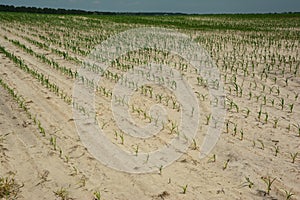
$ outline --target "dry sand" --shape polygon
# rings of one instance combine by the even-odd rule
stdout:
[[[254,98],[250,101],[247,97],[241,98],[229,95],[240,106],[241,112],[228,111],[226,119],[231,121],[228,134],[225,128],[212,152],[206,158],[198,160],[199,150],[191,148],[172,164],[163,168],[161,175],[158,168],[154,173],[144,174],[132,174],[115,170],[108,167],[96,160],[82,143],[77,133],[72,111],[72,107],[42,85],[35,79],[21,70],[3,54],[0,54],[0,78],[4,81],[20,95],[24,97],[31,113],[34,113],[46,130],[47,136],[43,137],[33,122],[4,89],[0,86],[0,177],[14,177],[17,183],[24,186],[20,189],[19,199],[60,199],[54,194],[62,188],[67,191],[70,198],[79,199],[93,199],[95,191],[100,191],[102,199],[138,200],[143,199],[232,199],[286,199],[284,190],[293,192],[293,199],[300,199],[300,154],[292,164],[290,154],[300,152],[300,139],[297,135],[297,130],[294,124],[300,121],[300,100],[292,101],[294,92],[300,91],[300,82],[299,75],[291,79],[289,86],[284,87],[283,78],[278,80],[283,98],[289,95],[287,102],[294,103],[294,113],[289,113],[286,108],[282,111],[278,109],[279,99],[274,95],[269,95],[276,99],[276,109],[270,106],[270,102],[266,108],[270,117],[268,123],[263,122],[264,114],[261,121],[256,118],[259,107]],[[4,34],[10,39],[17,40],[39,53],[45,54],[49,58],[53,58],[60,64],[74,69],[78,68],[74,63],[64,60],[57,55],[35,46],[20,37],[21,31],[14,29],[10,34],[1,28],[0,35],[0,45],[24,60],[27,65],[49,76],[49,80],[64,90],[68,95],[72,95],[74,80],[67,78],[33,56],[4,39]],[[140,143],[141,151],[157,148],[172,137],[165,131],[159,137],[160,143],[153,138],[149,141],[137,140],[131,137],[125,137],[125,145],[120,144],[120,140],[114,140],[114,132],[117,128],[112,119],[113,115],[109,109],[110,100],[101,97],[97,97],[99,101],[99,123],[109,122],[105,129],[108,133],[108,138],[121,148],[133,151],[132,145]],[[265,195],[266,186],[261,177],[277,178],[272,185],[270,195]],[[199,136],[195,139],[199,145],[207,129],[204,118],[199,129]],[[148,107],[145,99],[136,93],[132,101],[137,105]],[[259,77],[255,77],[260,89],[255,92],[264,94],[260,88],[262,82],[268,88],[272,85],[271,81],[260,81]],[[51,136],[57,139],[57,150],[50,143]],[[247,119],[242,110],[248,108],[252,111]],[[139,115],[133,115],[137,122],[146,123]],[[280,119],[277,128],[273,128],[275,116]],[[234,128],[233,123],[238,123],[237,136],[233,135]],[[205,109],[210,102],[203,102],[199,105]],[[254,185],[250,188],[245,178],[249,178]],[[252,79],[245,79],[244,85],[249,85]],[[275,156],[275,146],[279,146],[279,154]],[[240,130],[244,131],[244,139],[240,139]],[[188,185],[186,193],[182,193],[184,185]],[[168,109],[171,115],[176,115],[176,111]],[[250,90],[246,87],[243,93],[248,94]],[[291,131],[287,130],[287,125],[291,123]],[[203,116],[207,114],[209,110],[204,110]],[[228,167],[223,168],[228,159]],[[213,154],[217,160],[212,161]],[[259,141],[263,141],[263,147]]]

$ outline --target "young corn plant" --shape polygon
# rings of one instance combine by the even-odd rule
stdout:
[[[59,148],[59,157],[62,158],[62,156],[63,152],[61,148]]]
[[[192,145],[191,149],[194,150],[198,150],[199,148],[197,144],[195,139],[192,140]]]
[[[162,175],[162,171],[163,167],[162,164],[159,168],[159,175]]]
[[[229,161],[231,160],[229,159],[227,159],[224,164],[223,169],[223,170],[227,169]]]
[[[260,121],[262,113],[262,107],[260,105],[260,109],[258,113],[258,120]]]
[[[243,140],[244,134],[243,129],[241,129],[240,132],[240,140]]]
[[[229,133],[229,121],[227,121],[226,124],[226,133]]]
[[[171,124],[170,130],[170,134],[177,133],[178,135],[178,125],[176,124],[177,123],[172,121]]]
[[[188,185],[187,184],[184,186],[182,186],[182,194],[186,194],[187,189]]]
[[[272,179],[269,177],[261,177],[261,178],[264,182],[265,183],[267,188],[266,189],[266,194],[269,195],[271,190],[271,187],[274,182],[276,179],[277,178]]]
[[[134,147],[135,156],[137,156],[139,151],[139,145],[136,145],[136,147]]]
[[[259,139],[257,140],[261,145],[261,149],[264,150],[264,146],[265,148],[263,141]]]
[[[295,161],[298,155],[298,152],[294,153],[290,153],[290,155],[292,159],[292,163],[295,163]]]
[[[254,184],[250,179],[249,177],[245,177],[246,181],[244,184],[245,184],[250,188],[251,188],[255,185]]]
[[[234,124],[233,135],[234,136],[236,136],[237,132],[237,124]]]
[[[59,190],[52,192],[54,193],[56,197],[60,198],[62,200],[69,200],[73,199],[69,197],[69,193],[65,188],[62,188],[58,189]]]
[[[210,113],[207,117],[206,115],[206,125],[208,125],[211,119],[211,115]]]
[[[278,124],[279,118],[275,118],[274,121],[274,123],[273,128],[277,128]]]
[[[265,117],[264,121],[267,125],[268,121],[269,116],[267,112],[266,111],[265,116]]]
[[[211,162],[216,162],[216,155],[214,153],[213,156],[208,160],[209,164]]]
[[[52,136],[51,135],[50,142],[51,146],[52,145],[54,150],[56,151],[57,144],[56,141],[56,137]]]
[[[121,144],[124,145],[124,137],[123,133],[119,135],[119,136],[121,140]]]
[[[290,191],[284,190],[286,196],[285,197],[286,200],[290,200],[292,197],[292,196],[296,195],[294,194]]]
[[[297,129],[298,133],[297,131],[298,135],[299,138],[300,136],[300,124],[295,125],[297,124],[294,124],[294,125]],[[289,129],[290,131],[290,126]]]
[[[250,114],[250,112],[249,108],[247,108],[244,110],[246,114],[246,116],[244,117],[248,118]]]
[[[274,146],[275,152],[275,156],[276,158],[279,152],[279,146]]]
[[[101,200],[101,195],[100,191],[95,191],[94,194],[94,200]]]
[[[289,112],[292,113],[293,112],[294,104],[289,104]]]
[[[285,103],[285,102],[284,98],[281,98],[280,107],[281,105],[281,110],[283,110]]]

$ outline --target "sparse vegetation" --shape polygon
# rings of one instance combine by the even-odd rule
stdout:
[[[215,179],[207,180],[200,193],[209,198],[211,194],[210,184],[225,174],[228,187],[220,189],[217,193],[235,194],[240,197],[248,190],[260,190],[260,177],[265,185],[262,195],[270,195],[274,182],[278,179],[295,181],[296,173],[295,167],[299,162],[297,150],[300,136],[299,113],[299,93],[296,88],[300,78],[299,25],[299,13],[278,14],[216,15],[172,15],[168,16],[134,15],[58,15],[0,12],[0,53],[1,59],[0,84],[20,108],[16,111],[13,105],[7,104],[4,111],[0,109],[0,159],[1,167],[0,176],[4,176],[2,167],[7,171],[11,163],[23,164],[34,168],[33,177],[35,188],[49,188],[51,194],[62,200],[71,199],[70,195],[75,188],[97,200],[104,197],[127,199],[131,196],[113,191],[122,183],[129,187],[139,183],[135,176],[120,174],[118,179],[113,176],[115,172],[106,169],[110,164],[100,165],[77,135],[78,130],[74,128],[78,119],[73,112],[78,112],[93,119],[92,123],[88,122],[84,124],[86,132],[93,125],[102,130],[101,134],[115,147],[127,152],[134,159],[142,159],[143,167],[151,165],[153,172],[160,174],[150,178],[161,190],[156,194],[144,198],[180,198],[181,193],[193,199],[197,199],[199,187],[193,187],[192,179],[202,176],[199,170],[213,169]],[[205,50],[220,73],[215,80],[207,80],[201,68],[207,65],[206,61],[200,66],[193,66],[193,58],[187,58],[169,50],[151,48],[146,46],[119,55],[108,62],[106,68],[85,59],[94,52],[94,48],[107,39],[125,30],[149,26],[170,28],[187,35]],[[16,183],[14,177],[0,178],[0,199],[17,199],[23,186]],[[164,147],[174,148],[176,152],[183,154],[179,161],[175,162],[171,166],[154,163],[156,158],[151,154]],[[199,153],[203,154],[203,141],[209,130],[224,129],[213,151],[202,162],[198,160]],[[180,93],[182,79],[191,87],[199,105],[186,107],[181,102],[186,98],[178,99],[176,95]],[[94,104],[95,110],[90,110],[91,106],[82,102],[73,96],[74,82],[95,95]],[[70,179],[70,185],[57,189],[60,183],[54,183],[57,174],[45,170],[46,160],[62,168],[61,179]],[[187,117],[192,121],[201,115],[196,133],[192,136],[184,133],[185,129],[192,131],[193,127],[186,127],[181,117]],[[17,153],[9,150],[19,145],[27,162],[11,162]],[[28,118],[6,119],[7,111],[24,112]],[[94,191],[91,184],[104,184],[108,181],[117,181],[100,191]],[[216,108],[224,108],[227,112],[223,123],[214,113]],[[290,191],[284,190],[286,199],[298,198],[299,188]],[[178,148],[171,142],[177,139],[187,145],[186,150]],[[120,120],[116,122],[116,115],[121,114],[112,110],[112,105],[123,109]],[[270,169],[270,176],[262,177],[261,165]],[[212,91],[220,88],[224,89],[225,95],[219,98]],[[235,182],[243,183],[241,191],[231,187]],[[116,92],[116,86],[121,86],[130,92],[124,93]],[[142,84],[131,76],[143,78],[148,83]],[[238,169],[236,164],[245,161],[246,168]],[[272,192],[272,198],[282,198],[282,194]],[[177,181],[183,177],[188,184],[183,186]],[[119,123],[127,123],[128,130],[123,130]],[[168,66],[167,77],[160,76]],[[2,125],[5,121],[12,122],[13,126]],[[137,199],[141,193],[148,195],[149,191],[137,192]],[[119,43],[115,51],[120,51],[123,44]],[[87,77],[89,73],[101,79]],[[174,78],[176,74],[180,74],[180,81]],[[282,188],[290,188],[283,181]],[[8,129],[13,130],[6,134]]]

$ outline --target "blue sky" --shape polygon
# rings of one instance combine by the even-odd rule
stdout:
[[[20,6],[49,7],[54,8],[79,9],[95,11],[132,12],[172,12],[195,13],[255,13],[278,12],[300,12],[300,0],[0,0],[0,4]]]

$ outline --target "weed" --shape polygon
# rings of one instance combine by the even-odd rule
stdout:
[[[61,188],[56,191],[54,191],[55,196],[61,199],[62,200],[69,200],[73,199],[69,197],[69,193],[66,189],[62,187],[63,188]]]
[[[21,191],[20,189],[25,185],[19,185],[15,180],[13,177],[0,177],[0,198],[11,200],[9,199],[17,199]]]

